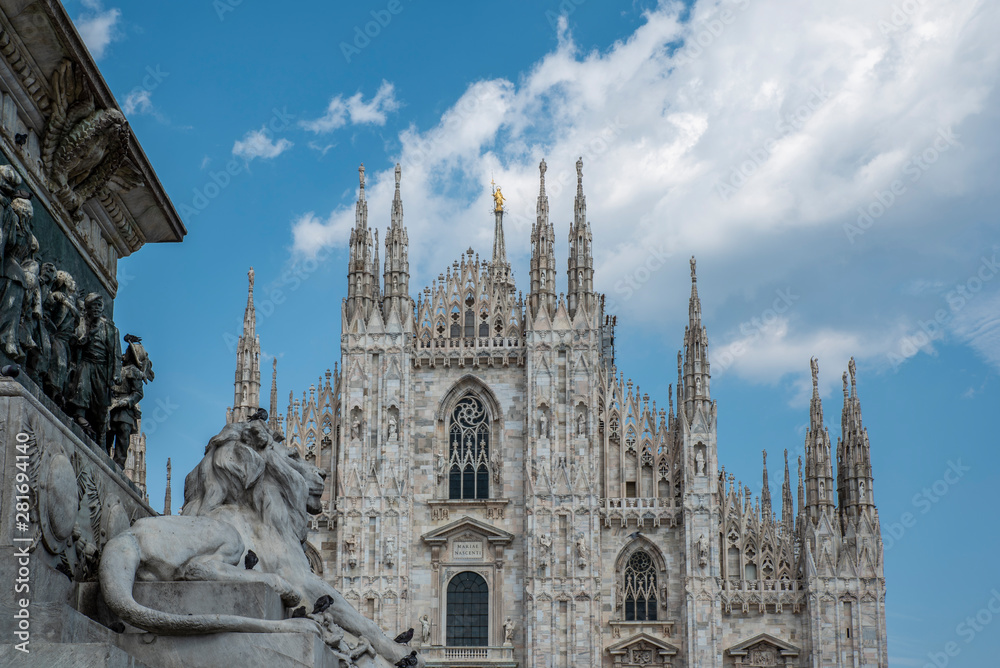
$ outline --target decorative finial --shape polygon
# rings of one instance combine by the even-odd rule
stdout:
[[[401,167],[400,163],[396,163],[394,173],[395,171],[395,186],[397,191],[399,190],[401,177]]]
[[[365,186],[365,169],[363,163],[358,168],[359,175],[360,189],[363,196]]]
[[[542,197],[545,193],[545,174],[547,167],[544,157],[539,164],[540,178],[540,194]]]
[[[818,390],[818,375],[819,371],[818,366],[818,359],[813,356],[810,360],[812,378],[812,382],[814,390]]]
[[[767,463],[767,453],[766,449],[762,450],[763,456],[763,464],[765,469],[766,469]]]
[[[254,287],[255,273],[253,267],[250,267],[248,272],[249,284],[249,289],[251,293]]]
[[[696,260],[693,255],[690,260],[690,264],[691,276],[692,282],[696,282]]]
[[[842,376],[843,386],[843,392],[846,398],[848,394],[848,375],[845,371]]]
[[[583,191],[582,186],[582,179],[583,177],[582,173],[583,163],[582,155],[578,160],[576,164],[576,168],[578,180],[578,195],[582,195]]]
[[[856,366],[855,361],[853,357],[851,357],[848,366],[848,370],[850,375],[850,379],[852,388],[856,385]]]

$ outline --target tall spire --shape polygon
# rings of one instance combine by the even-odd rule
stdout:
[[[591,229],[586,214],[586,201],[583,191],[583,161],[581,156],[576,163],[577,177],[577,190],[574,206],[574,220],[569,232],[568,287],[568,309],[571,316],[575,316],[576,311],[581,305],[589,310],[595,306],[595,298],[593,286],[593,262]]]
[[[365,172],[363,163],[359,168],[359,194],[356,206],[356,221],[349,240],[350,249],[348,275],[348,295],[345,303],[347,319],[352,318],[358,314],[365,318],[371,313],[374,273],[377,269],[372,266],[372,236],[367,223],[367,203],[365,197]]]
[[[378,235],[378,230],[374,229],[374,234],[372,284],[372,297],[373,303],[377,306],[381,304],[381,291],[379,274],[380,266]]]
[[[835,507],[833,501],[833,481],[831,448],[829,434],[823,422],[823,412],[818,386],[818,361],[813,357],[810,362],[811,366],[813,390],[810,408],[810,426],[805,438],[805,450],[806,456],[805,473],[806,515],[816,523],[821,513],[832,513]]]
[[[782,501],[781,520],[787,534],[790,534],[794,528],[794,503],[792,495],[792,491],[788,457],[788,450],[784,449],[784,477],[782,489]]]
[[[395,191],[392,205],[390,226],[385,237],[385,255],[384,288],[385,299],[384,310],[387,315],[392,308],[397,308],[401,319],[405,322],[404,314],[412,308],[412,303],[408,290],[409,269],[408,264],[408,237],[403,222],[403,209],[400,190],[401,168],[398,162],[395,167]]]
[[[708,355],[708,345],[707,332],[701,321],[701,304],[697,289],[696,261],[693,256],[690,261],[691,273],[691,295],[689,301],[689,323],[685,330],[684,373],[684,391],[685,407],[689,420],[692,419],[696,408],[700,406],[707,409],[711,403],[710,394],[710,367]]]
[[[163,515],[171,515],[171,507],[172,503],[171,496],[171,459],[168,457],[166,467],[166,483]]]
[[[767,451],[763,449],[763,468],[762,481],[761,504],[761,516],[763,521],[768,521],[772,515],[772,503],[768,477],[767,462]]]
[[[495,223],[493,252],[490,266],[493,285],[493,290],[505,295],[514,292],[514,286],[511,274],[511,269],[507,257],[505,245],[503,226],[504,203],[505,199],[500,188],[495,183],[491,183],[494,202],[494,209]]]
[[[556,275],[554,249],[554,227],[549,221],[549,204],[545,189],[545,174],[547,167],[544,159],[539,163],[540,181],[539,195],[536,208],[537,218],[532,227],[531,236],[530,285],[529,301],[531,320],[535,319],[542,308],[546,309],[550,317],[554,315],[556,306],[555,279]]]
[[[846,518],[855,520],[861,513],[874,511],[873,492],[873,481],[869,440],[867,432],[862,423],[860,400],[857,393],[855,361],[852,356],[849,362],[848,373],[844,377],[844,403],[841,422],[842,434],[838,442],[837,454],[838,462],[838,493],[841,511]],[[847,385],[848,374],[850,378],[850,391]]]
[[[259,366],[260,342],[255,330],[256,317],[254,302],[255,271],[251,266],[248,272],[249,287],[242,332],[237,342],[237,358],[234,385],[234,401],[231,409],[227,411],[227,423],[243,422],[259,407],[260,393],[260,371]]]
[[[272,379],[270,395],[269,412],[269,427],[274,432],[280,432],[281,428],[281,420],[278,414],[277,395],[277,358],[274,358],[272,364]]]

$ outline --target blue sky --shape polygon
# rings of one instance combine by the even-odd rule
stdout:
[[[713,352],[713,393],[719,402],[720,460],[739,478],[759,488],[761,449],[771,453],[772,494],[779,496],[781,450],[800,455],[806,426],[809,358],[817,356],[830,434],[839,435],[840,376],[853,354],[874,463],[875,491],[884,533],[896,527],[886,558],[891,665],[924,666],[951,641],[960,649],[947,666],[991,666],[1000,647],[1000,619],[970,637],[957,626],[983,610],[1000,585],[995,569],[1000,542],[984,502],[996,488],[999,460],[994,416],[1000,403],[1000,235],[997,228],[999,7],[986,1],[846,0],[837,3],[697,2],[685,5],[572,0],[475,6],[413,2],[299,3],[292,9],[247,2],[133,3],[87,0],[66,4],[190,232],[182,245],[151,245],[120,263],[116,319],[121,329],[143,336],[158,374],[145,393],[150,498],[161,507],[166,456],[173,457],[175,511],[182,495],[182,482],[233,401],[234,341],[241,325],[248,266],[255,266],[267,393],[271,355],[279,359],[279,405],[284,413],[290,389],[299,395],[339,358],[340,304],[346,288],[345,245],[353,219],[358,163],[367,165],[370,221],[384,231],[389,218],[393,164],[400,160],[414,295],[470,245],[484,255],[491,249],[490,177],[503,185],[511,209],[506,242],[520,288],[525,284],[539,160],[545,156],[560,268],[564,266],[573,189],[553,187],[583,154],[585,186],[596,245],[596,281],[618,315],[618,367],[664,404],[687,316],[688,256],[698,256],[700,291]],[[952,485],[942,481],[952,466],[963,472]]]

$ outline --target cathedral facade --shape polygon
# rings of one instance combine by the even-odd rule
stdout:
[[[626,379],[614,361],[614,321],[594,287],[592,236],[587,217],[580,160],[565,293],[557,292],[554,241],[542,162],[527,295],[517,294],[503,239],[504,197],[495,190],[495,242],[488,262],[470,250],[412,299],[399,167],[383,245],[369,223],[363,166],[348,268],[348,293],[342,307],[341,360],[278,416],[276,365],[272,366],[271,427],[328,473],[324,512],[314,519],[307,548],[314,568],[388,632],[416,628],[413,644],[431,665],[569,668],[651,666],[691,667],[772,666],[879,668],[888,667],[882,550],[867,433],[862,424],[853,360],[844,378],[842,433],[834,450],[823,418],[815,360],[809,430],[795,485],[785,451],[781,500],[772,504],[765,453],[762,491],[758,496],[720,467],[706,332],[692,259],[688,325],[665,409]],[[260,406],[260,343],[255,333],[252,272],[229,421],[244,420]]]

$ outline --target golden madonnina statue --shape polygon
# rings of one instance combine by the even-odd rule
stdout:
[[[495,212],[503,212],[503,206],[504,198],[499,187],[495,187],[493,191],[493,196],[495,203]]]

